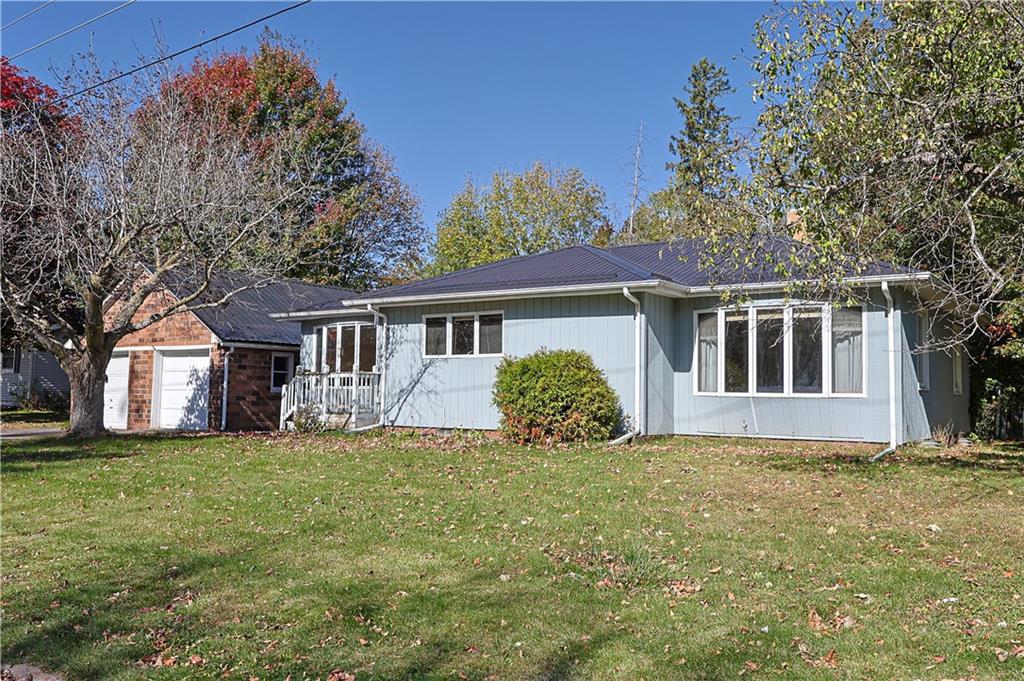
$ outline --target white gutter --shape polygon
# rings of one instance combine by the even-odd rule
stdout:
[[[889,411],[889,446],[872,457],[871,461],[877,461],[886,455],[895,451],[897,446],[896,401],[896,387],[895,382],[896,378],[895,363],[896,358],[895,335],[895,312],[893,299],[887,281],[881,281],[881,288],[887,302],[888,365]]]
[[[226,430],[227,413],[228,395],[229,375],[229,357],[236,348],[231,345],[223,355],[223,374],[221,400],[222,401],[221,408],[220,431],[223,432]]]
[[[376,423],[361,427],[349,430],[348,432],[361,432],[385,426],[386,386],[386,378],[387,364],[386,357],[378,357],[378,363],[381,368],[380,374],[379,397],[379,418]],[[386,351],[387,343],[388,318],[386,314],[378,310],[373,309],[372,305],[367,304],[366,308],[374,317],[382,320],[382,336],[379,347]]]
[[[610,442],[610,446],[621,444],[643,433],[644,411],[643,389],[646,384],[642,375],[643,365],[643,320],[640,300],[631,293],[628,286],[624,286],[621,291],[625,298],[635,305],[635,336],[634,359],[634,415],[635,421],[633,430]]]
[[[712,286],[696,286],[687,288],[687,294],[691,296],[704,295],[711,293],[718,293],[727,290],[758,290],[763,291],[780,290],[794,285],[809,284],[814,284],[815,280],[797,280],[785,282],[773,282]],[[931,272],[918,272],[916,273],[851,277],[842,280],[853,285],[869,285],[885,283],[925,283],[931,280]]]
[[[352,299],[339,301],[340,308],[269,314],[271,318],[279,320],[311,319],[342,315],[352,315],[366,312],[357,306],[368,305],[385,305],[392,307],[426,304],[457,303],[530,297],[549,297],[571,295],[595,295],[619,292],[622,284],[618,282],[592,284],[454,293]],[[761,291],[782,290],[795,284],[814,284],[810,279],[793,282],[774,282],[734,285],[689,287],[659,279],[632,282],[628,285],[632,290],[644,289],[660,295],[682,298],[715,294],[726,290]],[[899,283],[927,283],[931,277],[930,273],[921,273],[852,277],[846,280],[849,284],[867,286],[884,282]]]
[[[541,287],[457,293],[383,297],[371,299],[366,298],[340,301],[343,307],[348,307],[367,304],[385,304],[389,306],[412,305],[423,303],[466,302],[479,300],[514,299],[523,297],[556,296],[574,294],[592,294],[613,293],[621,291],[622,282],[604,282],[592,284]],[[636,289],[650,289],[661,288],[677,290],[682,293],[686,288],[658,279],[652,279],[643,281],[630,282],[629,287]]]

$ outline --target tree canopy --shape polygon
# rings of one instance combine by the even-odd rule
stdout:
[[[202,109],[211,104],[219,110],[224,125],[258,149],[281,130],[295,131],[296,152],[315,158],[320,169],[315,192],[299,197],[291,207],[307,226],[294,236],[295,260],[290,275],[361,290],[389,282],[413,269],[418,263],[425,238],[417,198],[399,177],[389,154],[370,139],[364,127],[349,110],[333,80],[321,81],[308,55],[271,33],[264,34],[255,53],[235,52],[199,59],[165,86],[182,94],[192,105]]]
[[[606,243],[611,235],[611,224],[605,213],[606,201],[604,191],[575,168],[553,169],[539,162],[519,174],[504,170],[494,172],[489,187],[478,187],[469,180],[440,216],[435,243],[432,249],[433,260],[425,270],[430,276],[475,266],[515,256],[535,253],[581,243]]]
[[[979,2],[866,4],[859,6],[804,2],[779,8],[759,22],[755,38],[756,95],[762,103],[751,166],[754,194],[765,224],[784,225],[784,212],[793,207],[800,212],[800,227],[835,273],[859,268],[872,259],[886,259],[934,273],[933,285],[921,302],[934,310],[934,320],[954,332],[950,343],[988,332],[988,320],[1010,300],[1010,283],[1021,280],[1024,257],[1024,18],[1020,4]]]

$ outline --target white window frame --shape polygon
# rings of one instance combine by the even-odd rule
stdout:
[[[319,335],[321,344],[321,356],[315,360],[316,364],[315,371],[319,373],[373,373],[377,365],[365,369],[360,366],[360,354],[361,328],[376,325],[372,322],[360,321],[345,321],[314,327],[315,333]],[[352,372],[343,372],[339,370],[341,355],[341,339],[342,327],[355,327],[353,367]],[[328,331],[331,327],[336,330],[335,358],[334,365],[336,369],[332,372],[320,371],[326,364],[328,345]],[[379,364],[380,344],[380,339],[377,338],[377,354]],[[314,343],[314,354],[316,348]]]
[[[929,317],[927,310],[916,314],[916,333],[914,361],[914,365],[917,376],[919,392],[930,391],[930,349],[919,353],[920,347],[926,347],[931,344]]]
[[[423,314],[421,318],[421,354],[424,359],[453,358],[474,358],[501,357],[504,353],[504,346],[506,341],[503,310],[493,310],[491,311],[482,311]],[[502,351],[497,353],[479,353],[480,317],[497,315],[501,316],[502,342]],[[453,318],[473,317],[474,325],[474,333],[473,352],[469,354],[452,354],[453,334]],[[428,354],[426,349],[427,331],[426,323],[428,319],[438,319],[443,317],[446,321],[445,354]]]
[[[952,383],[952,393],[959,396],[963,394],[963,357],[961,349],[958,347],[953,350],[952,363],[953,372]]]
[[[295,374],[295,359],[293,353],[281,352],[272,352],[271,356],[270,373],[270,390],[271,394],[281,394],[283,386],[279,387],[274,387],[274,359],[281,357],[287,358],[288,362],[287,379],[286,377],[285,384],[289,383]]]
[[[866,398],[868,394],[868,375],[869,343],[867,307],[864,303],[844,307],[861,308],[862,356],[862,370],[861,393],[841,393],[832,390],[832,311],[831,305],[814,302],[793,302],[785,305],[778,301],[756,301],[738,308],[729,306],[697,309],[692,312],[693,346],[691,370],[693,396],[821,399],[819,398]],[[792,388],[793,374],[793,310],[819,308],[822,313],[822,391],[817,393],[794,392]],[[782,392],[759,392],[756,385],[757,369],[757,313],[759,309],[783,311],[784,327],[784,388]],[[724,380],[725,374],[725,313],[739,310],[746,311],[748,324],[748,390],[744,392],[726,392]],[[718,322],[717,373],[717,391],[700,391],[699,386],[699,314],[716,313]]]

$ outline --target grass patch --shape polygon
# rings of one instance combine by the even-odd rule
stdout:
[[[503,445],[478,438],[366,434],[362,436],[117,436],[83,443],[53,439],[5,444],[3,455],[3,660],[30,662],[80,678],[325,678],[334,669],[365,679],[441,678],[734,678],[740,674],[769,678],[1016,679],[1024,675],[1024,522],[1024,453],[1011,445],[998,449],[906,450],[880,464],[863,463],[875,448],[850,445],[668,438],[620,448],[577,446],[546,450]]]
[[[14,409],[10,410],[0,410],[0,432],[33,429],[67,429],[69,426],[68,413],[50,410]]]

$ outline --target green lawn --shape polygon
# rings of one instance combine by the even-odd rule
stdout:
[[[755,678],[862,679],[1022,679],[1024,666],[1024,448],[907,451],[881,464],[865,464],[872,446],[669,438],[629,448],[521,449],[466,437],[443,439],[368,434],[359,438],[280,436],[116,437],[87,444],[56,440],[4,444],[2,477],[2,651],[5,662],[31,662],[81,678],[326,678],[333,669],[362,679]]]
[[[19,409],[6,410],[0,411],[0,432],[30,429],[67,429],[69,425],[68,413],[49,410]]]

